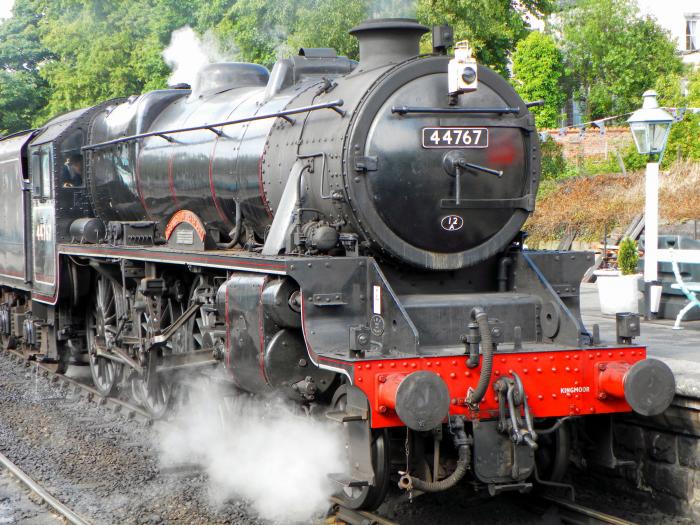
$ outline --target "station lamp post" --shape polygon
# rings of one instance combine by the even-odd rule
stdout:
[[[656,91],[648,90],[643,95],[643,103],[642,108],[634,112],[628,120],[637,149],[640,154],[649,156],[646,168],[645,191],[645,241],[644,264],[645,318],[650,319],[658,312],[661,294],[661,288],[658,278],[658,220],[659,166],[662,159],[673,120],[671,115],[658,106]],[[654,155],[658,155],[656,163],[652,160]]]

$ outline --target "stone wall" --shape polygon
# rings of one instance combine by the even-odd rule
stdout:
[[[634,466],[617,468],[614,474],[626,482],[618,486],[635,497],[650,498],[664,512],[689,516],[695,523],[700,523],[700,401],[677,397],[672,406],[661,416],[653,418],[644,418],[636,416],[625,416],[614,421],[614,450],[620,460],[633,460]]]

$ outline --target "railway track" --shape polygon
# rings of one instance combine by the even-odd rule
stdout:
[[[22,483],[27,489],[35,494],[61,517],[69,523],[73,525],[89,525],[91,524],[78,514],[56,498],[35,480],[28,475],[9,459],[4,454],[0,453],[0,465]]]
[[[326,522],[329,525],[341,524],[354,525],[399,525],[397,523],[370,512],[353,510],[342,506],[340,498],[331,497],[332,506],[332,510]]]
[[[51,366],[34,360],[28,360],[22,352],[16,350],[1,348],[0,352],[3,352],[12,359],[19,363],[23,363],[27,367],[34,367],[35,373],[39,374],[48,379],[51,383],[58,384],[62,384],[69,388],[73,388],[75,393],[83,393],[88,400],[92,401],[101,406],[106,406],[111,407],[114,412],[121,412],[129,418],[133,418],[148,423],[153,420],[146,411],[124,400],[113,397],[104,397],[94,388],[86,384],[52,370]]]
[[[568,525],[637,525],[635,522],[629,521],[568,500],[550,496],[524,496],[525,500],[525,505],[529,507],[537,507],[541,509],[556,508],[561,523]]]

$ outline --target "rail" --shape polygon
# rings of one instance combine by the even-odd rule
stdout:
[[[89,522],[58,500],[43,487],[28,475],[9,459],[4,454],[0,453],[0,464],[56,512],[70,523],[74,525],[89,525]]]
[[[130,418],[137,418],[146,422],[153,421],[149,414],[140,408],[120,399],[112,397],[104,397],[94,388],[61,374],[59,374],[46,365],[40,362],[28,360],[21,352],[5,348],[0,350],[5,352],[12,358],[28,367],[35,366],[37,371],[40,370],[43,376],[49,378],[52,383],[62,383],[66,386],[71,386],[77,391],[81,390],[86,393],[87,400],[95,402],[99,405],[110,405],[115,412],[123,412]]]
[[[398,525],[397,523],[375,514],[367,511],[357,510],[350,509],[342,505],[342,501],[336,497],[332,497],[331,501],[333,505],[328,517],[335,518],[336,523],[342,523],[350,525]]]
[[[543,495],[544,496],[534,497],[535,503],[538,499],[543,506],[553,506],[557,508],[561,523],[569,525],[637,525],[636,523],[587,507],[571,501],[551,496]]]

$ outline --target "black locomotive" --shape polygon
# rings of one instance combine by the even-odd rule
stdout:
[[[424,491],[444,490],[467,475],[492,493],[530,489],[534,479],[559,479],[566,465],[568,432],[562,418],[627,412],[658,414],[671,403],[675,384],[669,369],[632,342],[639,323],[633,316],[620,319],[618,345],[602,346],[580,321],[578,282],[593,261],[590,252],[526,252],[520,230],[534,206],[540,173],[539,139],[528,107],[504,79],[475,62],[465,42],[456,45],[454,59],[446,55],[445,27],[434,32],[435,53],[419,56],[419,39],[429,29],[410,19],[369,20],[350,31],[360,42],[360,62],[337,56],[333,49],[301,49],[299,55],[278,61],[270,73],[262,66],[238,62],[204,66],[193,88],[161,90],[68,113],[36,129],[0,139],[0,243],[0,329],[5,343],[65,370],[70,363],[89,362],[95,385],[104,396],[124,387],[157,418],[167,411],[177,379],[203,370],[219,372],[233,387],[254,393],[281,392],[300,403],[327,407],[327,416],[345,426],[350,470],[335,476],[348,506],[370,508],[382,502],[391,478],[401,467],[400,487]]]

